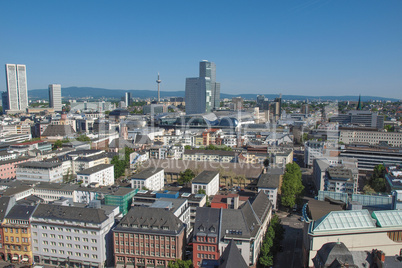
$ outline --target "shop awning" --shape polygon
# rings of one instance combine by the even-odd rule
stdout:
[[[14,260],[18,260],[18,258],[19,257],[16,256],[12,257],[13,262]]]
[[[50,259],[54,261],[57,261],[58,260],[57,257],[51,257]]]
[[[28,262],[29,260],[30,259],[25,257],[21,260],[24,262]]]

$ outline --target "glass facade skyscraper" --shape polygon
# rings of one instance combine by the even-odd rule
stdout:
[[[220,83],[216,83],[216,67],[215,63],[206,61],[201,61],[199,65],[199,77],[195,78],[187,78],[186,81],[185,97],[186,99],[186,114],[193,114],[206,113],[220,106]]]
[[[26,78],[26,66],[18,64],[6,64],[6,80],[7,88],[8,106],[8,110],[18,111],[19,110],[25,110],[28,106],[27,79]]]
[[[49,87],[49,107],[54,108],[54,111],[59,112],[63,111],[62,110],[62,104],[61,89],[61,85],[59,84],[50,84]]]

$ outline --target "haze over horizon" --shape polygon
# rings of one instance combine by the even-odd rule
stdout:
[[[26,64],[28,89],[43,89],[52,83],[60,83],[62,87],[79,86],[119,89],[156,90],[157,72],[161,74],[161,91],[184,91],[185,77],[198,77],[198,63],[204,59],[215,62],[217,67],[217,81],[221,83],[221,92],[231,94],[275,94],[317,96],[365,95],[402,99],[402,32],[401,1],[322,1],[313,0],[280,2],[268,1],[239,2],[213,1],[169,1],[136,2],[76,1],[61,2],[45,1],[37,2],[23,1],[3,3],[0,29],[6,41],[2,43],[1,64],[11,63]],[[0,91],[6,90],[5,74],[0,76]]]

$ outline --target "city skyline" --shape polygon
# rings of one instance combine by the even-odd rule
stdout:
[[[401,1],[387,1],[383,3],[375,1],[307,1],[303,3],[296,1],[287,1],[283,3],[260,1],[247,5],[240,2],[231,2],[231,6],[223,2],[214,3],[215,12],[208,21],[203,19],[210,6],[203,3],[174,2],[170,3],[159,2],[157,11],[152,7],[155,3],[128,3],[112,5],[101,2],[93,2],[33,3],[26,1],[21,9],[18,3],[8,2],[2,5],[4,16],[0,17],[2,33],[9,40],[2,45],[5,52],[0,58],[3,63],[20,62],[28,66],[30,71],[30,81],[28,90],[46,88],[50,81],[56,81],[64,86],[95,87],[122,89],[155,90],[155,73],[160,72],[163,77],[163,91],[183,91],[185,87],[184,78],[192,76],[193,63],[207,59],[219,65],[219,80],[224,86],[220,92],[237,94],[247,92],[259,94],[282,93],[288,95],[368,95],[385,97],[402,98],[402,79],[398,71],[402,69],[402,56],[400,27],[402,19],[399,15],[402,5]],[[0,91],[5,91],[5,77],[0,75]],[[200,38],[200,32],[208,28],[207,38]],[[8,23],[18,16],[19,20],[13,24]]]

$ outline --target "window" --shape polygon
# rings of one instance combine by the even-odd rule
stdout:
[[[59,250],[59,254],[65,255],[64,254],[64,250]]]
[[[81,254],[82,253],[77,252],[76,251],[75,256],[79,256],[80,258]]]
[[[93,259],[97,259],[98,257],[98,255],[93,254],[92,257]]]
[[[42,250],[45,252],[49,252],[49,249],[45,248]]]
[[[93,243],[97,243],[97,240],[95,239],[91,239],[92,244]]]
[[[75,243],[75,248],[80,249],[80,245],[76,244]]]
[[[88,242],[88,238],[83,238],[84,243],[85,242]]]
[[[87,246],[83,246],[84,251],[85,250],[88,250],[90,248]]]
[[[75,242],[76,241],[80,241],[80,238],[78,237],[74,237]]]

